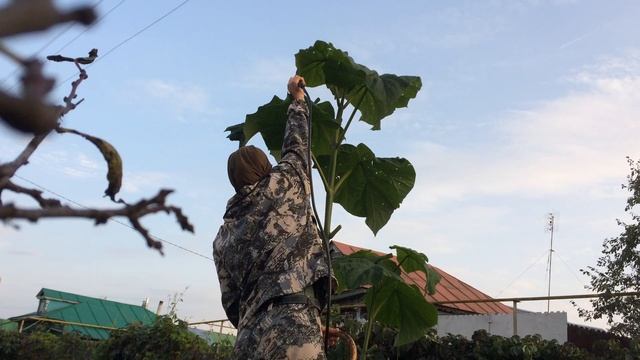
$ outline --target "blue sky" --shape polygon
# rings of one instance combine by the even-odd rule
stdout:
[[[171,202],[182,207],[196,227],[196,235],[181,232],[172,218],[160,215],[144,220],[154,235],[208,256],[228,198],[233,191],[226,178],[226,157],[237,145],[225,139],[224,127],[239,122],[274,95],[285,95],[286,80],[295,70],[293,54],[320,39],[332,42],[360,62],[380,72],[422,76],[423,89],[409,105],[382,121],[382,131],[372,132],[363,122],[352,127],[347,142],[367,142],[378,156],[403,156],[413,162],[417,172],[416,186],[385,228],[374,238],[362,219],[350,217],[338,206],[335,223],[344,225],[337,240],[382,251],[395,243],[426,252],[432,263],[493,296],[533,296],[546,294],[545,264],[549,235],[545,230],[546,214],[553,211],[557,216],[552,294],[583,294],[586,281],[577,270],[596,263],[603,239],[619,234],[615,219],[624,217],[625,192],[620,189],[628,170],[624,156],[638,157],[640,122],[640,5],[634,1],[491,1],[427,2],[422,1],[284,2],[217,2],[192,0],[161,22],[88,68],[89,78],[78,91],[86,100],[64,120],[64,125],[108,139],[124,157],[125,173],[122,197],[131,202],[154,193],[162,186],[176,189]],[[89,221],[52,220],[20,225],[20,230],[0,226],[0,318],[35,311],[37,290],[46,287],[134,303],[150,296],[152,304],[188,287],[179,306],[179,315],[194,321],[224,318],[213,262],[167,245],[164,258],[145,247],[143,239],[130,229],[115,223],[95,228]],[[104,164],[98,152],[80,137],[55,135],[46,141],[19,175],[86,206],[111,206],[101,195],[106,185]],[[96,46],[102,54],[181,2],[155,1],[153,7],[139,1],[103,0],[97,6],[102,14],[121,4],[63,51],[63,55],[79,56]],[[41,35],[20,37],[7,41],[15,50],[28,56],[63,30],[64,25]],[[28,139],[0,127],[0,162],[12,159]],[[52,54],[84,29],[73,26],[40,54]],[[47,72],[62,80],[75,73],[71,65],[47,64]],[[570,304],[556,301],[551,310],[568,311],[570,320],[580,322]],[[0,62],[0,77],[11,73],[15,67],[3,58]],[[58,101],[70,88],[65,82],[50,97]],[[523,303],[521,308],[544,311],[546,303]],[[326,91],[313,88],[310,94],[328,99]],[[4,86],[11,87],[17,79],[11,77]],[[66,0],[64,7],[83,3]],[[29,206],[29,201],[18,197],[17,202]]]

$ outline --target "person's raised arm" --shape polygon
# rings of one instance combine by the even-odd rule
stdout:
[[[305,175],[306,180],[307,167],[309,163],[308,154],[309,139],[308,118],[308,110],[306,102],[305,104],[304,92],[300,85],[304,85],[304,79],[297,75],[290,78],[288,84],[288,90],[293,100],[292,104],[288,108],[288,116],[282,149],[282,161],[286,161],[292,164],[298,172]]]

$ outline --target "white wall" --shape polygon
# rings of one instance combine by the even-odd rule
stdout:
[[[509,314],[477,315],[456,315],[440,314],[438,317],[437,331],[439,336],[443,336],[449,333],[464,336],[469,339],[476,330],[485,330],[494,335],[509,337],[513,336],[513,317]],[[520,312],[517,316],[517,334],[522,337],[528,335],[540,334],[543,338],[548,340],[555,339],[561,344],[567,341],[567,314],[564,312],[540,313],[526,313]]]

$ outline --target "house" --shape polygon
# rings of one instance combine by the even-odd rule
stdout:
[[[491,299],[491,297],[470,285],[451,275],[436,266],[428,265],[440,275],[441,279],[436,288],[436,292],[433,296],[424,292],[426,281],[425,275],[420,272],[415,272],[410,274],[402,273],[402,277],[407,283],[416,285],[422,290],[423,294],[430,303],[434,303],[440,314],[512,314],[512,308],[501,303],[494,303],[490,302],[484,303],[437,304],[442,302],[487,299]],[[341,305],[352,305],[361,304],[362,297],[367,289],[358,289],[345,292],[334,297],[334,303]],[[333,247],[332,251],[335,256],[348,255],[361,250],[371,251],[371,250],[358,247],[344,243],[333,241]],[[372,251],[380,256],[385,254],[381,252]]]
[[[423,272],[414,272],[409,274],[402,272],[401,276],[408,284],[417,286],[428,301],[436,306],[438,313],[438,322],[436,329],[439,336],[443,336],[449,333],[469,337],[477,330],[486,330],[491,334],[509,337],[514,334],[515,327],[519,336],[538,334],[549,340],[554,339],[562,343],[568,341],[567,313],[536,313],[520,310],[515,314],[513,308],[498,302],[491,302],[493,298],[481,291],[435,266],[428,265],[438,273],[441,279],[436,288],[435,294],[430,295],[424,291],[427,280]],[[355,309],[355,318],[364,318],[363,296],[367,290],[363,288],[345,292],[334,297],[334,302],[342,307]],[[361,250],[369,250],[334,241],[333,256],[342,256],[351,254]],[[374,251],[378,256],[384,253]],[[486,302],[468,302],[480,300]],[[392,261],[398,261],[393,256]]]
[[[42,288],[35,297],[39,300],[37,311],[8,319],[17,323],[19,332],[27,331],[44,326],[48,330],[54,332],[74,332],[91,339],[100,340],[108,338],[111,332],[120,330],[134,323],[149,325],[155,321],[157,315],[142,306],[128,304],[50,289]]]
[[[514,317],[513,308],[499,302],[461,303],[451,303],[461,301],[494,300],[490,296],[435,266],[428,265],[442,277],[433,296],[424,292],[426,281],[425,275],[419,271],[410,274],[402,273],[402,277],[406,282],[417,286],[429,302],[435,305],[438,311],[438,323],[437,327],[438,335],[442,336],[450,333],[469,337],[477,330],[486,330],[491,334],[509,337],[513,335],[515,327],[519,336],[538,334],[549,340],[554,339],[561,343],[569,342],[580,347],[588,349],[597,339],[618,339],[624,343],[626,339],[615,336],[602,329],[568,323],[566,312],[536,313],[519,309]],[[338,305],[344,310],[353,312],[355,318],[365,318],[363,300],[366,289],[362,288],[344,292],[335,296],[333,302]],[[333,241],[332,253],[334,257],[352,254],[361,250],[370,250],[339,242]],[[372,251],[380,256],[385,254],[381,252]]]

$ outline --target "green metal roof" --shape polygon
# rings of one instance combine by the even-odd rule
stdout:
[[[78,324],[64,324],[63,331],[73,331],[94,339],[107,339],[110,334],[110,329],[97,328],[93,326],[112,328],[124,328],[133,323],[140,323],[144,325],[152,324],[156,318],[155,314],[141,306],[128,304],[50,289],[44,288],[35,296],[39,299],[48,301],[46,311],[37,314],[37,317],[75,323]],[[90,326],[83,326],[79,324],[86,324]]]

